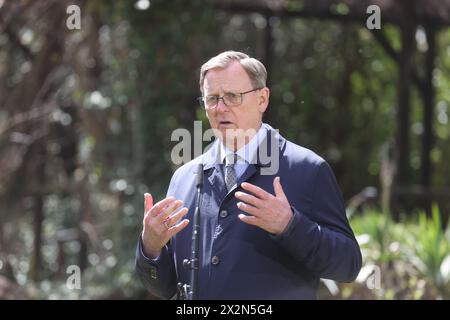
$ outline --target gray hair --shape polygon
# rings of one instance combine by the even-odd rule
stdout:
[[[230,63],[234,61],[238,61],[242,66],[248,75],[254,88],[262,88],[266,86],[267,72],[265,67],[259,60],[250,57],[246,54],[241,52],[233,51],[225,51],[214,57],[202,65],[200,72],[200,78],[199,83],[201,92],[203,93],[203,87],[204,79],[208,70],[215,68],[224,68],[228,67]]]

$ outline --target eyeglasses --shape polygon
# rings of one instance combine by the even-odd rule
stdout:
[[[216,95],[211,95],[202,97],[198,97],[197,99],[202,107],[203,108],[208,110],[213,109],[217,106],[220,99],[222,99],[223,103],[228,107],[235,107],[241,105],[243,101],[243,96],[248,93],[253,92],[263,88],[256,88],[254,89],[240,93],[234,93],[230,92],[226,93],[221,97]]]

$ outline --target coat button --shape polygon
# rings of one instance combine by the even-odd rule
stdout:
[[[213,256],[211,260],[212,264],[215,265],[219,264],[220,260],[218,256]]]
[[[152,267],[150,270],[150,277],[155,280],[159,279],[158,278],[156,268]]]
[[[227,210],[224,210],[220,211],[220,217],[223,218],[227,217],[228,215],[228,211]]]

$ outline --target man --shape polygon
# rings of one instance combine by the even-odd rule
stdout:
[[[266,71],[262,63],[240,52],[226,51],[211,59],[202,66],[200,77],[201,102],[206,111],[211,127],[216,130],[217,139],[206,153],[177,169],[171,180],[166,198],[154,204],[150,194],[145,194],[145,214],[136,254],[136,270],[149,291],[162,298],[171,298],[176,292],[178,283],[189,283],[189,270],[183,267],[183,260],[190,257],[191,247],[192,218],[195,208],[195,173],[198,162],[204,165],[204,184],[202,193],[200,237],[201,235],[198,299],[315,299],[320,277],[347,282],[355,280],[361,266],[361,252],[346,217],[341,193],[331,169],[323,159],[311,151],[286,140],[267,124],[262,123],[262,117],[269,103],[269,90],[266,86]],[[260,150],[267,148],[271,167],[277,169],[270,174],[263,171],[269,167]]]

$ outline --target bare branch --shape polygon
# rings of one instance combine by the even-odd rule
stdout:
[[[383,32],[384,31],[378,30],[370,30],[373,32],[371,32],[374,37],[383,48],[386,53],[398,64],[400,59],[399,53],[395,50]],[[417,73],[416,70],[412,70],[412,74],[411,74],[413,81],[420,92],[422,93],[424,83],[420,78]]]

